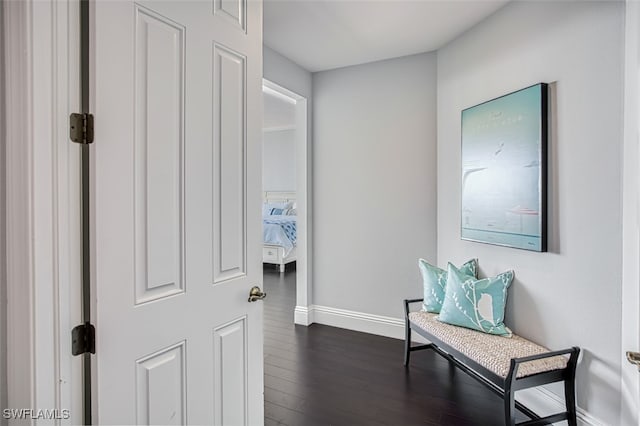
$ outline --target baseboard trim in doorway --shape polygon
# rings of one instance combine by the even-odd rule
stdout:
[[[310,310],[305,306],[296,306],[294,312],[294,324],[302,325],[307,326],[313,323],[312,319],[312,315],[310,315]]]

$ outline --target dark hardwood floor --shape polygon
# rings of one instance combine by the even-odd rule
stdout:
[[[503,425],[502,400],[432,351],[413,352],[409,370],[403,367],[403,341],[316,324],[306,327],[292,324],[295,304],[295,267],[287,266],[287,273],[282,275],[272,266],[264,266],[264,287],[267,297],[264,301],[265,425]],[[523,416],[516,420],[522,421],[527,419]]]

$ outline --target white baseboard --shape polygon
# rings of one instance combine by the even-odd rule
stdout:
[[[540,416],[544,416],[565,410],[564,397],[561,397],[543,387],[522,390],[517,392],[516,399],[530,409]],[[577,417],[578,425],[583,426],[607,426],[601,421],[579,407],[577,407]],[[567,422],[561,422],[560,425],[565,425]]]
[[[313,322],[326,325],[393,338],[400,339],[404,339],[404,321],[401,319],[358,312],[351,311],[323,306],[313,305]]]
[[[301,315],[304,309],[308,312],[307,316],[308,324],[316,323],[326,325],[377,335],[404,340],[405,328],[404,319],[371,314],[317,305],[312,305],[307,309],[302,307],[296,307],[296,313],[300,309]],[[423,343],[427,341],[413,332],[412,341]]]
[[[305,306],[296,306],[294,312],[294,324],[297,324],[307,326],[313,323],[312,317],[309,312],[309,309]]]
[[[372,334],[399,339],[404,339],[404,319],[377,315],[317,305],[312,305],[308,307],[295,306],[295,324],[309,325],[315,323],[326,325]],[[536,388],[519,391],[516,395],[516,399],[540,416],[544,416],[558,412],[564,411],[564,399],[544,388]],[[579,426],[605,426],[605,423],[599,420],[578,406],[577,411],[577,418]],[[412,332],[412,341],[420,343],[428,342],[423,337]],[[562,421],[561,425],[567,423]]]

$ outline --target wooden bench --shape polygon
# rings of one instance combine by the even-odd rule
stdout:
[[[405,318],[405,344],[404,365],[408,368],[411,352],[426,349],[432,349],[504,399],[505,425],[515,425],[515,408],[532,419],[518,425],[536,425],[549,424],[565,420],[572,426],[576,426],[575,381],[575,372],[580,349],[576,347],[557,351],[552,351],[516,335],[510,338],[492,335],[443,323],[434,318],[438,315],[422,311],[410,312],[409,304],[423,301],[423,299],[404,300]],[[515,400],[515,391],[535,387],[554,382],[564,382],[564,387],[566,411],[547,416],[542,418],[522,404]],[[411,330],[426,338],[431,343],[423,345],[411,346]]]

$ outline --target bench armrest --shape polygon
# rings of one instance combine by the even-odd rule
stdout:
[[[553,357],[561,355],[571,354],[572,356],[575,352],[576,357],[580,350],[578,347],[573,347],[567,349],[548,352],[543,353],[524,357],[516,358],[512,359],[512,363],[519,364],[532,361]]]
[[[580,351],[580,347],[573,347],[571,348],[548,352],[529,356],[511,359],[509,371],[505,380],[505,392],[511,392],[512,389],[515,389],[515,383],[517,379],[518,368],[520,364],[532,361],[559,356],[570,354],[570,356],[566,366],[563,370],[562,374],[567,382],[574,382],[578,358]]]
[[[409,304],[414,303],[422,302],[425,299],[421,298],[419,299],[404,299],[404,304],[405,318],[409,319],[408,318],[409,310]]]

